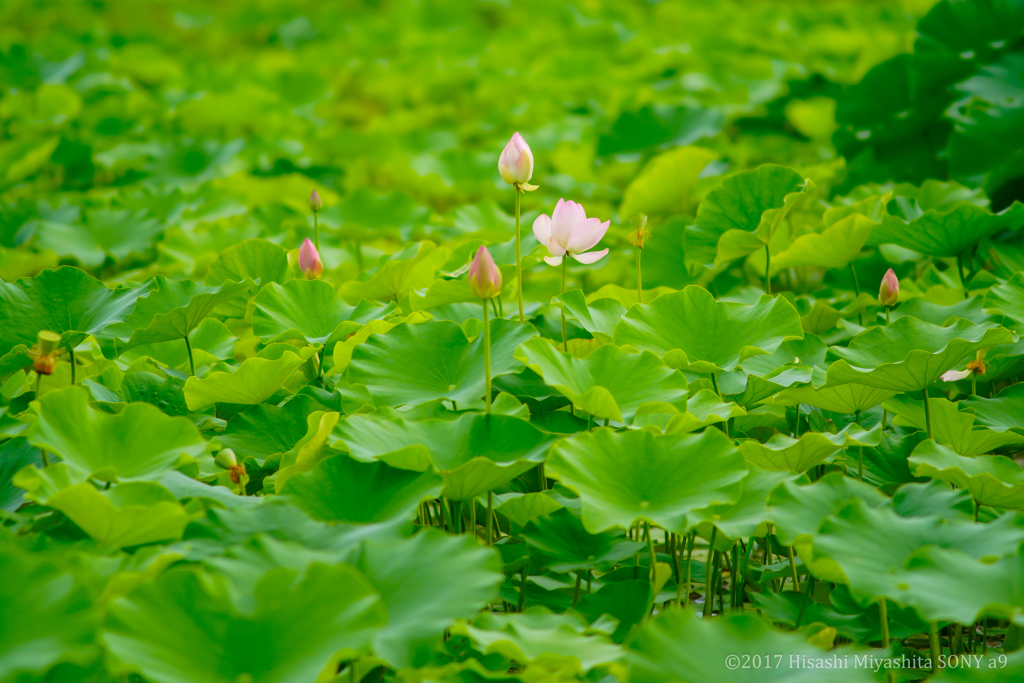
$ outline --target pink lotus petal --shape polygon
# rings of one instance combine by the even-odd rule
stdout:
[[[566,253],[566,249],[564,249],[560,244],[556,243],[553,237],[549,237],[546,244],[551,255],[560,257]]]
[[[966,378],[971,375],[971,370],[964,370],[960,371],[956,370],[950,370],[940,376],[940,380],[947,382],[955,382]]]
[[[542,244],[546,244],[551,236],[551,218],[545,214],[542,214],[537,217],[533,223],[533,232],[537,240]]]
[[[546,256],[544,258],[545,262],[552,266],[557,266],[561,265],[563,258],[562,256]]]
[[[585,220],[575,226],[566,249],[572,253],[581,253],[586,251],[594,246],[602,239],[610,224],[610,220],[602,224],[598,218],[594,217]]]
[[[609,249],[606,248],[600,251],[583,253],[584,254],[571,254],[578,262],[586,264],[591,264],[601,259],[608,253]]]
[[[551,218],[552,224],[551,233],[556,242],[563,247],[567,246],[573,230],[577,224],[585,219],[585,213],[582,206],[572,201],[567,201],[560,199],[553,212]]]

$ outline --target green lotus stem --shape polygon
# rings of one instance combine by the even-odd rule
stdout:
[[[563,346],[563,350],[567,353],[567,336],[564,306],[561,309],[561,327]],[[564,294],[566,286],[566,277],[568,258],[568,253],[563,258],[562,262],[561,285],[561,293]]]
[[[453,533],[454,527],[453,514],[449,507],[449,501],[443,497],[439,501],[442,514],[442,523],[446,526],[449,533]]]
[[[501,317],[499,313],[496,301],[498,297],[493,297],[495,298],[490,299],[491,307],[492,312],[496,318]]]
[[[852,276],[855,293],[858,298],[861,292],[860,290],[859,283],[856,271],[853,263],[851,262],[849,266]],[[858,313],[858,324],[863,327],[863,317],[862,313]]]
[[[976,397],[977,393],[976,383],[977,381],[977,375],[972,372],[971,375],[972,390],[971,395]]]
[[[573,598],[572,602],[572,606],[576,605],[579,599],[582,581],[582,570],[577,570],[576,575],[576,579]]]
[[[41,374],[37,372],[36,374],[35,387],[35,397],[38,401],[40,394]]]
[[[794,590],[799,590],[799,583],[798,574],[795,563],[795,556],[793,547],[791,544],[788,549],[789,558]]]
[[[494,516],[493,507],[493,491],[488,491],[488,510],[487,533],[487,546],[493,545]]]
[[[766,254],[765,281],[766,288],[766,292],[769,296],[773,293],[771,291],[770,270],[770,248],[767,244],[765,248]]]
[[[731,570],[731,591],[730,589],[731,605],[733,611],[737,611],[737,606],[740,602],[739,577],[739,565],[738,544],[734,544],[732,549]]]
[[[887,327],[890,323],[890,317],[891,307],[887,306],[885,307],[886,321],[886,322]]]
[[[520,613],[524,611],[527,579],[527,571],[525,567],[521,570],[521,576],[519,600],[517,609]]]
[[[801,404],[798,403],[796,406],[796,419],[794,435],[794,439],[799,439],[800,433],[800,416],[801,412],[800,408]]]
[[[884,597],[879,600],[879,611],[882,631],[883,647],[888,650],[890,646],[890,637],[887,610],[887,603]]]
[[[489,321],[487,302],[485,299],[482,303],[483,307],[484,361],[485,359],[485,398],[486,414],[490,416],[491,410],[492,393],[491,376],[491,357]]]
[[[645,528],[647,539],[650,564],[650,572],[652,588],[656,585],[656,567],[657,563],[655,549],[650,524],[649,522],[645,522]]]
[[[983,647],[983,654],[987,654],[987,635],[988,627],[987,618],[983,618],[982,623],[982,627],[983,631],[982,635]]]
[[[939,659],[941,655],[942,649],[941,643],[939,639],[939,635],[938,622],[931,622],[929,638],[930,650],[933,672],[937,672],[939,667]]]
[[[924,406],[926,421],[927,435],[929,439],[933,438],[932,421],[930,408],[927,391],[927,387],[923,390]]]
[[[643,304],[642,297],[641,270],[641,258],[642,250],[638,245],[636,248],[636,261],[637,283],[638,303]]]
[[[319,253],[320,248],[319,241],[318,216],[318,213],[314,211],[313,213],[314,219],[314,245]]]
[[[193,352],[190,341],[187,335],[185,335],[184,339],[190,366],[191,376],[196,376],[196,372],[194,360]]]
[[[324,368],[326,348],[322,346],[318,354],[318,380],[323,380],[324,376]]]
[[[963,255],[958,253],[956,258],[958,271],[965,299],[969,298],[969,293],[967,283],[964,272],[963,261]]]
[[[951,642],[951,654],[956,654],[964,652],[962,635],[963,635],[961,624],[955,624],[954,633]]]
[[[469,501],[470,509],[470,526],[468,530],[471,534],[475,536],[477,535],[476,512],[476,500],[474,499]]]
[[[517,294],[519,319],[520,325],[525,323],[523,303],[522,282],[521,243],[521,200],[520,195],[521,191],[519,185],[513,185],[515,196],[515,227],[516,263],[517,289]],[[564,290],[564,275],[563,277],[563,292]]]
[[[70,370],[71,376],[71,384],[73,387],[76,383],[76,360],[75,351],[73,347],[69,345],[68,347],[69,351],[69,361],[71,366]]]
[[[688,606],[690,591],[691,593],[692,573],[692,557],[696,536],[696,530],[693,533],[689,534],[689,538],[686,565],[686,584],[685,605]],[[677,606],[678,604],[678,596],[677,598]]]
[[[705,601],[703,609],[703,614],[704,618],[710,618],[713,610],[715,578],[714,573],[714,568],[717,557],[717,553],[715,549],[715,543],[717,536],[717,527],[713,525],[709,545],[709,551],[705,566]],[[710,576],[708,571],[711,568]]]
[[[881,431],[884,431],[886,429],[888,416],[888,410],[883,408],[883,414],[881,422]]]
[[[795,625],[795,630],[799,630],[805,610],[810,598],[813,588],[814,579],[809,573],[803,600],[801,606]]]
[[[40,449],[41,457],[42,457],[43,467],[45,468],[49,467],[49,457],[47,451],[43,449]]]

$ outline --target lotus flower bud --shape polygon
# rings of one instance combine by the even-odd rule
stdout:
[[[215,458],[216,464],[224,469],[230,469],[238,464],[236,455],[233,449],[225,448],[219,452]]]
[[[323,205],[322,201],[318,193],[314,189],[310,195],[309,202],[311,210],[315,213],[319,212]]]
[[[502,281],[501,273],[487,249],[481,245],[469,269],[469,281],[471,290],[474,296],[484,300],[491,299],[501,291]]]
[[[299,250],[299,266],[301,271],[306,275],[307,279],[318,279],[322,275],[323,269],[323,265],[321,261],[317,250],[312,241],[306,238]]]
[[[500,155],[498,167],[502,178],[508,184],[525,185],[531,179],[534,167],[534,160],[531,149],[522,136],[517,131],[509,141]]]
[[[894,305],[898,302],[899,294],[899,282],[893,270],[889,268],[883,277],[880,286],[878,298],[880,303],[885,306],[890,307]]]

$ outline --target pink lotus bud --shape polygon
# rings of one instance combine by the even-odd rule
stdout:
[[[321,199],[318,193],[314,189],[310,196],[309,202],[311,210],[315,213],[322,209],[323,204]]]
[[[299,265],[301,270],[309,280],[320,278],[323,271],[323,265],[321,261],[317,250],[312,241],[306,238],[299,250]]]
[[[489,252],[485,247],[481,246],[478,251],[469,269],[469,282],[473,295],[484,300],[491,299],[501,291],[502,283],[502,277],[500,272]]]
[[[509,141],[500,155],[498,167],[502,178],[506,183],[524,185],[531,179],[534,167],[534,161],[531,149],[522,136],[517,131]]]
[[[899,282],[893,270],[889,268],[883,277],[880,286],[878,298],[881,304],[888,307],[895,305],[898,301],[899,295]]]

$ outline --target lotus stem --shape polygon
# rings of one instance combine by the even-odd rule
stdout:
[[[696,536],[696,530],[689,535],[689,537],[686,566],[686,589],[684,605],[688,606],[692,582],[692,557]]]
[[[515,235],[516,257],[517,295],[519,320],[520,324],[525,324],[523,301],[522,284],[521,243],[521,200],[520,195],[521,191],[517,183],[513,187],[515,195]]]
[[[488,491],[488,509],[487,532],[487,545],[489,546],[493,545],[494,518],[493,505],[493,491]]]
[[[567,353],[567,333],[564,304],[561,309],[561,327],[563,346],[563,350]],[[561,293],[564,294],[566,287],[566,277],[568,258],[568,254],[563,256],[562,264],[561,283]]]
[[[657,566],[656,554],[650,524],[649,522],[645,522],[645,528],[647,539],[650,563],[650,572],[652,588],[656,585],[656,564]]]
[[[35,397],[37,401],[40,396],[41,377],[42,375],[38,372],[36,373],[35,388]]]
[[[185,334],[184,339],[187,353],[189,361],[191,376],[196,376],[196,372],[193,353],[192,347],[189,338]]]
[[[705,600],[703,608],[703,614],[704,618],[710,618],[713,610],[714,596],[714,588],[715,584],[714,569],[716,559],[715,542],[717,538],[717,527],[713,525],[709,545],[709,551],[705,566]]]
[[[485,299],[482,303],[483,311],[484,356],[485,364],[485,400],[486,414],[490,416],[492,403],[491,357],[491,343],[489,324],[488,303]]]
[[[641,272],[641,258],[642,250],[639,244],[636,248],[636,261],[637,285],[638,303],[643,304],[642,295]]]
[[[572,607],[576,605],[579,599],[582,581],[582,570],[577,570],[576,574],[576,578],[572,603]]]
[[[470,526],[468,530],[471,535],[477,538],[477,529],[476,500],[472,498],[469,502],[470,508]]]
[[[520,613],[524,611],[526,594],[527,574],[527,569],[524,567],[521,572],[520,592],[517,610]]]
[[[933,672],[937,672],[939,668],[939,664],[942,648],[939,636],[938,622],[931,622],[930,628],[929,641]]]
[[[74,348],[70,345],[68,346],[69,352],[69,361],[71,366],[70,371],[71,380],[71,384],[73,387],[76,383],[76,365],[77,367],[75,352]]]
[[[314,219],[314,245],[319,253],[320,250],[319,239],[318,218],[318,214],[315,210],[313,213]]]
[[[923,391],[924,407],[926,422],[927,435],[929,439],[933,438],[932,422],[929,402],[928,398],[927,387]]]
[[[890,317],[891,307],[887,306],[885,307],[886,321],[886,322],[887,327],[890,323]]]
[[[801,408],[801,404],[797,403],[796,406],[796,419],[794,433],[794,438],[799,440],[800,432],[800,422]]]
[[[796,567],[794,550],[792,544],[788,548],[788,552],[793,584],[794,590],[799,590],[799,584],[798,573]]]
[[[965,299],[969,298],[969,294],[968,287],[964,272],[963,261],[963,254],[957,254],[956,258],[958,271]]]
[[[971,395],[976,397],[977,393],[977,389],[976,384],[977,380],[977,376],[973,371],[971,374],[971,380],[972,388]]]
[[[804,598],[801,604],[801,607],[794,627],[797,631],[800,628],[805,611],[811,595],[813,591],[814,579],[808,572],[808,577],[804,594]]]
[[[771,288],[770,273],[770,248],[767,244],[765,248],[766,254],[765,279],[766,292],[768,295],[772,294]]]
[[[882,632],[883,646],[885,649],[889,649],[890,643],[890,637],[887,610],[887,603],[884,597],[879,600],[879,608],[880,620]]]

